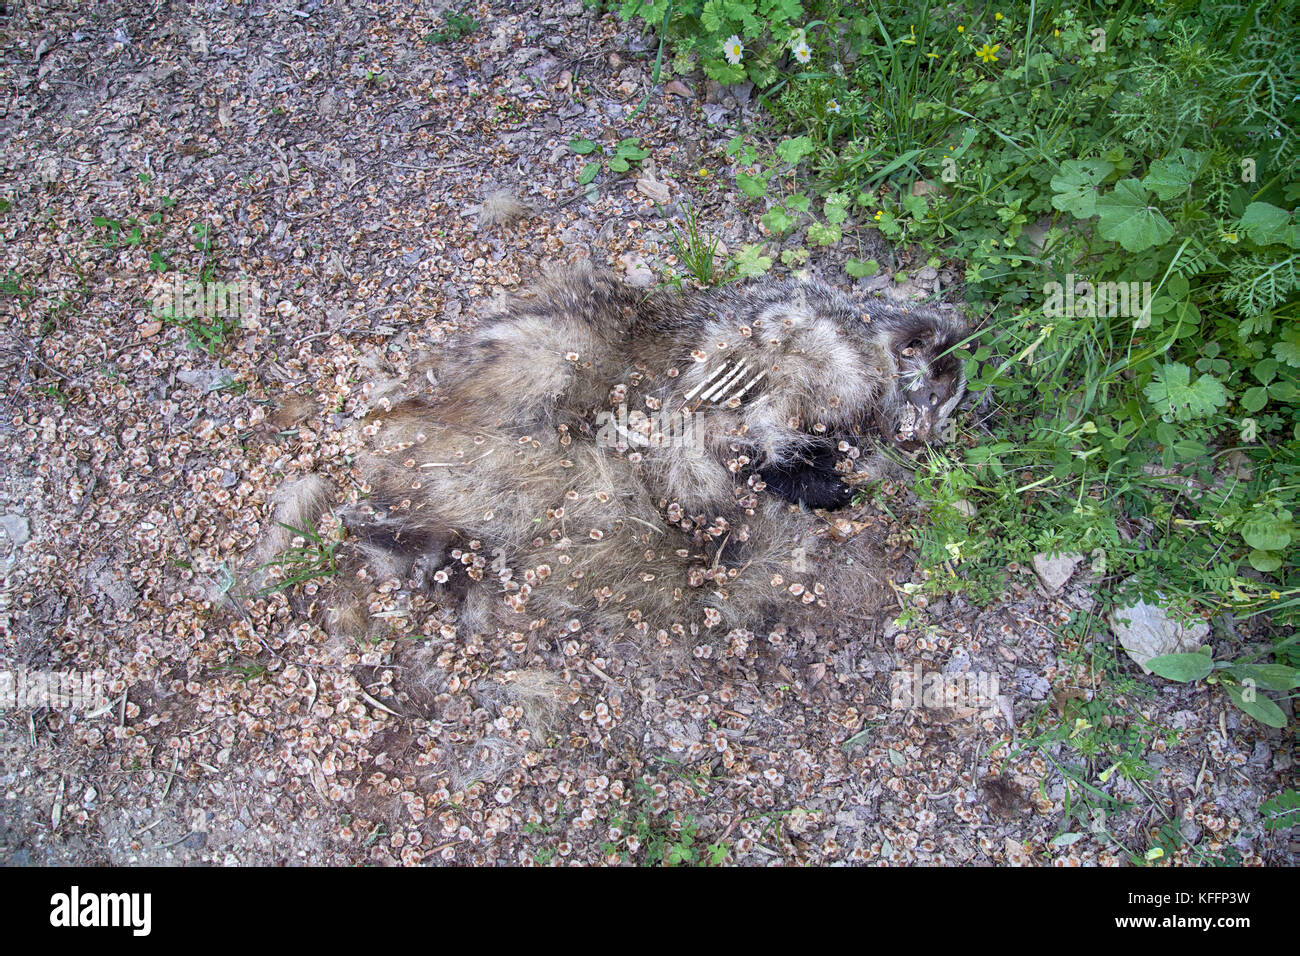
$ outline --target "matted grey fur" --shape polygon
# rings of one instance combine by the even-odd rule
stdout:
[[[403,397],[372,413],[364,427],[367,448],[358,465],[372,495],[343,517],[359,548],[388,573],[397,572],[460,606],[460,623],[471,630],[602,627],[669,645],[711,629],[759,629],[786,605],[820,609],[878,604],[884,581],[880,535],[828,536],[828,521],[789,502],[827,496],[827,481],[843,491],[833,461],[868,429],[906,448],[927,440],[960,400],[965,385],[959,362],[948,353],[962,335],[958,324],[934,311],[879,302],[857,311],[842,294],[822,283],[767,280],[705,292],[646,294],[591,268],[574,268],[547,279],[430,362],[432,374],[417,378]]]

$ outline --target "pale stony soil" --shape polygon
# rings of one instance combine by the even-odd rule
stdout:
[[[387,584],[374,601],[393,626],[374,643],[330,637],[316,622],[327,588],[251,597],[234,582],[271,522],[272,497],[283,481],[321,472],[346,500],[360,496],[347,426],[367,409],[367,381],[396,372],[476,320],[492,297],[527,284],[542,264],[584,257],[659,276],[674,263],[664,219],[690,203],[730,250],[763,239],[718,147],[758,115],[746,95],[708,89],[697,77],[651,92],[648,43],[579,4],[478,3],[479,30],[459,42],[424,43],[444,3],[243,2],[239,3],[6,4],[0,23],[3,164],[0,274],[17,273],[19,291],[2,296],[0,456],[5,581],[0,668],[103,669],[113,678],[111,711],[90,719],[50,709],[0,712],[0,860],[9,863],[594,863],[643,858],[649,837],[620,822],[639,819],[660,833],[690,828],[734,863],[1126,863],[1170,819],[1188,842],[1176,861],[1208,862],[1234,850],[1246,863],[1290,863],[1295,847],[1259,827],[1259,802],[1291,783],[1292,737],[1243,719],[1214,689],[1177,687],[1137,675],[1129,704],[1162,729],[1144,756],[1157,775],[1140,787],[1090,764],[1089,782],[1132,808],[1102,822],[1117,843],[1064,816],[1068,792],[1055,763],[1083,761],[1067,747],[1020,748],[1105,682],[1067,658],[1081,643],[1056,633],[1071,612],[1092,607],[1085,580],[1050,598],[1029,572],[1012,573],[1001,604],[979,610],[963,599],[910,599],[866,617],[831,616],[814,626],[737,632],[715,655],[659,659],[597,634],[456,636],[442,610]],[[151,313],[151,253],[192,274],[212,264],[219,280],[253,279],[264,291],[263,310],[206,353]],[[891,708],[889,674],[920,663],[927,670],[996,672],[1002,697],[990,711]],[[574,135],[610,143],[633,134],[652,150],[636,181],[603,175],[591,192],[578,189]],[[916,503],[896,484],[875,497],[897,517],[875,525],[895,537],[895,581],[919,580],[908,554]],[[478,205],[507,188],[533,211],[513,226],[481,225]],[[95,217],[140,225],[140,240],[106,248]],[[840,250],[814,265],[847,289]],[[863,249],[900,268],[910,266],[862,234]],[[275,415],[286,404],[306,418],[286,429]],[[960,273],[919,273],[928,290]],[[195,248],[195,225],[207,229],[212,248]]]

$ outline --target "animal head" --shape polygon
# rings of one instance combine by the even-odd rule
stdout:
[[[919,309],[889,309],[873,312],[870,325],[876,346],[885,356],[893,384],[882,396],[875,411],[875,424],[886,438],[905,451],[914,451],[923,443],[938,438],[941,427],[949,418],[966,392],[963,366],[955,351],[965,331],[958,322],[938,312]]]

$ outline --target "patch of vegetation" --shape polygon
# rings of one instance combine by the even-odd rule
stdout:
[[[684,213],[684,224],[680,231],[673,222],[669,221],[668,226],[677,258],[689,276],[699,283],[710,287],[727,281],[730,270],[730,263],[718,263],[718,252],[720,239],[707,233],[700,225],[698,212],[694,207],[686,206]]]
[[[698,832],[698,823],[689,815],[677,820],[656,812],[649,804],[655,796],[654,788],[642,778],[633,781],[634,801],[632,806],[611,815],[610,826],[621,833],[621,840],[604,843],[602,849],[606,856],[615,855],[626,861],[633,861],[642,866],[718,866],[726,862],[730,846],[721,842],[702,844]]]
[[[1276,830],[1290,829],[1300,822],[1300,793],[1290,788],[1264,802],[1260,808],[1265,828],[1271,831]]]
[[[34,291],[28,286],[24,285],[22,277],[17,271],[9,270],[0,280],[0,296],[22,300],[31,300],[35,295]]]
[[[65,393],[56,385],[50,384],[41,386],[33,386],[33,390],[38,394],[54,400],[63,406],[67,406],[70,400],[69,396]]]
[[[1169,654],[1150,659],[1146,665],[1158,675],[1182,683],[1204,680],[1222,685],[1234,705],[1261,723],[1278,729],[1286,725],[1286,715],[1274,700],[1261,691],[1268,690],[1286,693],[1300,686],[1300,670],[1279,663],[1267,664],[1254,662],[1265,652],[1231,661],[1214,661],[1209,647],[1202,647],[1198,652]],[[1284,643],[1290,647],[1300,640],[1300,636],[1293,636]]]
[[[569,144],[571,150],[579,155],[594,155],[600,158],[586,162],[578,177],[578,184],[583,185],[590,184],[604,167],[607,171],[622,174],[627,173],[649,156],[649,151],[641,147],[637,137],[627,137],[618,142],[610,152],[599,144],[589,139],[575,138]]]
[[[265,666],[256,662],[238,658],[232,658],[231,660],[215,666],[217,670],[230,673],[242,682],[247,683],[264,678],[269,672]]]
[[[476,31],[481,24],[465,11],[470,9],[466,6],[457,11],[444,11],[442,15],[443,25],[424,35],[423,39],[425,43],[436,44],[456,41]]]
[[[283,591],[310,580],[331,578],[339,572],[336,553],[341,541],[326,541],[317,529],[310,525],[301,528],[285,523],[279,523],[281,527],[293,533],[296,541],[302,540],[301,544],[296,543],[285,551],[276,559],[260,566],[259,571],[278,567],[282,572],[282,579],[260,591],[263,595]]]
[[[772,124],[734,139],[727,150],[738,165],[737,182],[774,238],[803,234],[805,247],[853,242],[872,229],[897,247],[905,265],[963,264],[966,299],[990,317],[979,339],[962,351],[972,392],[982,400],[982,427],[967,429],[949,455],[926,462],[916,487],[940,516],[922,544],[926,561],[949,583],[989,576],[1040,551],[1093,555],[1115,600],[1141,596],[1204,615],[1267,618],[1285,637],[1300,621],[1300,231],[1295,157],[1300,49],[1296,7],[1189,0],[995,4],[822,0],[659,0],[616,5],[669,39],[676,72],[697,64],[719,82],[755,81]],[[874,264],[855,257],[850,273],[868,275]],[[786,249],[782,260],[797,266],[800,251]]]

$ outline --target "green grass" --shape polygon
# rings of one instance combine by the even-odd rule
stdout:
[[[279,569],[283,575],[276,583],[269,585],[260,592],[264,595],[283,591],[310,580],[333,578],[339,571],[336,554],[340,541],[326,541],[315,527],[309,526],[301,528],[281,522],[280,526],[303,540],[303,544],[290,547],[281,553],[280,557],[261,566],[258,570]]]
[[[706,286],[713,286],[726,281],[730,269],[718,263],[717,252],[720,242],[718,237],[710,235],[701,226],[697,209],[687,206],[684,211],[684,223],[680,231],[672,221],[668,222],[675,253],[681,265],[693,279]]]
[[[891,246],[897,272],[947,262],[958,266],[979,336],[962,352],[977,408],[951,443],[925,460],[915,483],[933,518],[919,541],[932,586],[991,601],[1000,594],[1007,566],[1041,551],[1081,551],[1099,571],[1103,602],[1146,598],[1205,617],[1226,613],[1254,635],[1273,639],[1275,664],[1295,666],[1296,647],[1284,641],[1300,624],[1300,240],[1295,129],[1300,123],[1300,27],[1297,8],[1203,0],[982,3],[812,0],[796,5],[656,1],[614,5],[666,34],[678,73],[699,66],[716,80],[754,80],[769,119],[730,142],[737,183],[772,240],[749,251],[742,275],[802,263],[813,246],[847,246],[850,278],[872,274],[865,249]],[[1068,306],[1063,289],[1081,278],[1111,298]],[[739,63],[721,60],[722,42],[733,34],[745,38]],[[1119,300],[1119,289],[1139,291],[1137,303]]]

